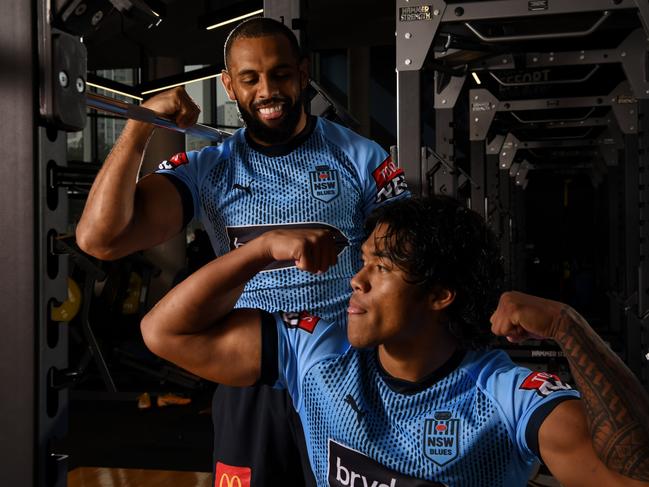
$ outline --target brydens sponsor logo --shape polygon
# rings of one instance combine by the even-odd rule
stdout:
[[[413,478],[390,469],[364,454],[346,447],[330,439],[328,446],[329,451],[328,460],[328,485],[332,487],[443,487],[443,484],[426,480]]]

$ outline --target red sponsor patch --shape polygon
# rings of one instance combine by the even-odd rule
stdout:
[[[306,331],[313,334],[313,331],[320,318],[309,314],[304,311],[300,313],[299,318],[298,328]]]
[[[381,163],[381,165],[374,170],[372,174],[378,188],[380,189],[384,187],[388,183],[398,176],[403,174],[403,170],[395,165],[392,160],[390,155]]]
[[[177,167],[189,163],[188,158],[186,153],[184,152],[176,154],[169,159],[169,162],[175,167]]]
[[[215,480],[214,487],[250,487],[251,477],[251,467],[243,467],[231,466],[223,463],[217,462],[216,465]]]
[[[298,328],[312,334],[316,326],[320,319],[319,317],[312,315],[305,311],[303,311],[299,313],[281,313],[282,318],[287,327],[292,328]]]
[[[533,372],[524,379],[519,388],[526,390],[532,390],[538,393],[539,395],[544,397],[555,391],[572,389],[570,385],[563,383],[557,375],[546,372]]]

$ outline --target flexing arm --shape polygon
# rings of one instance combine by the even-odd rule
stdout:
[[[126,126],[96,177],[88,197],[83,213],[76,230],[77,241],[80,248],[92,255],[104,259],[115,259],[139,250],[151,247],[167,240],[180,231],[182,226],[182,207],[179,194],[174,185],[163,176],[151,175],[137,181],[143,155],[153,130],[153,125],[130,120]],[[195,123],[200,111],[181,87],[150,98],[143,106],[174,119],[180,126],[185,127]]]
[[[510,341],[517,342],[529,337],[551,338],[561,347],[569,363],[572,375],[582,395],[582,401],[568,401],[559,405],[546,419],[539,432],[539,444],[542,457],[554,475],[566,486],[581,485],[623,486],[628,485],[649,485],[649,397],[632,373],[576,311],[564,304],[518,293],[504,293],[492,318],[492,329],[497,335],[507,336]]]
[[[336,263],[336,243],[327,229],[308,230],[271,231],[207,264],[170,291],[142,320],[141,329],[146,344],[152,352],[202,377],[219,383],[237,386],[251,385],[258,379],[260,372],[261,351],[260,316],[258,310],[242,309],[233,310],[246,282],[274,260],[293,260],[298,268],[310,272],[323,272]]]

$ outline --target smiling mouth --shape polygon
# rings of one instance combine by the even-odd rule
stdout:
[[[276,104],[278,105],[265,106],[258,109],[260,116],[263,120],[273,120],[281,117],[284,112],[283,108],[283,104]]]

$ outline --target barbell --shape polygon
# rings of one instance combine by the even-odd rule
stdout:
[[[148,123],[170,130],[194,136],[199,138],[208,139],[218,143],[232,134],[203,124],[197,124],[184,128],[179,127],[174,121],[158,114],[154,111],[138,105],[128,103],[94,93],[87,92],[86,95],[86,103],[88,107],[106,112],[126,118],[140,121]]]

